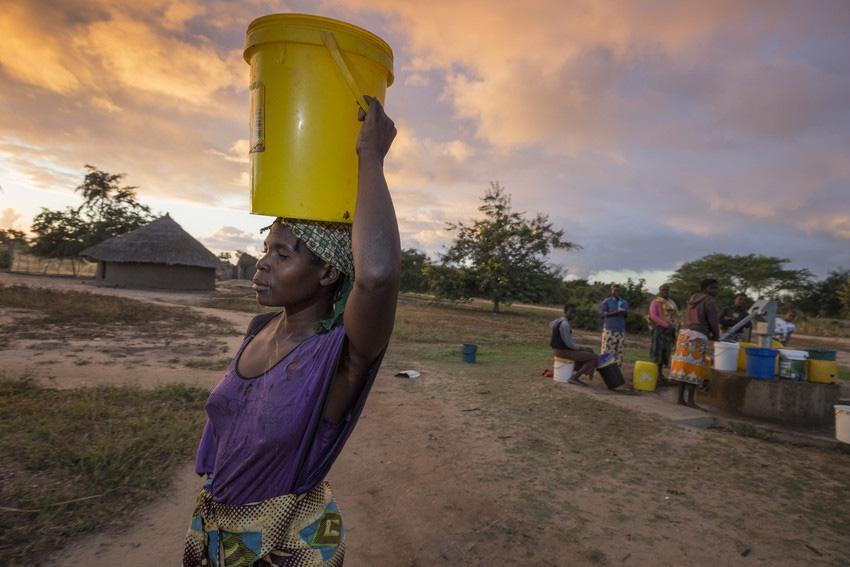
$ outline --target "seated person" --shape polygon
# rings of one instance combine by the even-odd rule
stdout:
[[[791,336],[797,327],[794,322],[796,319],[796,313],[794,310],[790,310],[782,317],[777,317],[775,321],[774,337],[781,342],[783,346],[787,346],[790,341]]]
[[[573,340],[570,322],[576,315],[576,306],[572,304],[565,304],[564,309],[564,316],[552,321],[550,325],[552,331],[550,345],[555,356],[575,361],[575,370],[567,383],[588,385],[579,378],[584,374],[591,377],[597,365],[597,357],[591,348],[577,345]]]

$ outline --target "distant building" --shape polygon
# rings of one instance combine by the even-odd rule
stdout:
[[[256,268],[257,258],[249,254],[243,252],[240,256],[235,267],[235,279],[251,280],[254,276],[256,272]]]
[[[216,269],[220,267],[221,261],[202,244],[190,235],[167,214],[146,225],[128,233],[115,237],[83,250],[79,256],[98,263],[94,282],[99,285],[119,287],[179,290],[214,290]]]

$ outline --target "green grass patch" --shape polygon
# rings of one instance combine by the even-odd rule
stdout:
[[[513,343],[507,342],[503,344],[494,343],[486,344],[479,344],[476,354],[476,364],[495,365],[515,364],[524,366],[538,364],[551,364],[552,353],[551,348],[546,344],[536,343]],[[460,344],[452,347],[425,348],[421,353],[422,358],[433,361],[462,363]]]
[[[185,362],[185,366],[191,368],[210,370],[226,370],[230,364],[231,358],[227,357],[219,357],[221,358],[209,359],[191,359]]]
[[[624,355],[624,360],[629,362],[642,361],[651,361],[651,357],[649,356],[648,349],[644,348],[626,348]]]
[[[102,387],[67,390],[47,389],[28,379],[0,378],[0,520],[0,552],[7,564],[31,564],[34,558],[44,557],[74,536],[108,526],[131,524],[139,505],[154,498],[172,479],[176,465],[186,462],[193,455],[204,421],[203,405],[208,395],[205,390],[182,385],[171,385],[151,390],[126,387]]]
[[[727,426],[732,432],[743,437],[747,437],[765,440],[770,440],[773,438],[770,434],[747,423],[741,422],[732,422]]]

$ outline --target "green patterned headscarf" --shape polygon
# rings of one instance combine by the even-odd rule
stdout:
[[[338,270],[341,274],[342,281],[338,286],[333,298],[333,312],[330,318],[321,320],[319,324],[319,333],[326,332],[336,326],[342,317],[348,296],[353,288],[354,272],[351,225],[346,223],[324,222],[285,218],[277,218],[275,222],[289,228],[293,235],[305,244],[308,249],[330,266]]]

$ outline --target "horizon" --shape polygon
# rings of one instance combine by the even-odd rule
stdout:
[[[552,0],[529,3],[432,2],[427,5],[386,1],[264,2],[234,5],[223,1],[161,0],[141,6],[121,0],[62,0],[46,14],[36,1],[14,1],[0,18],[0,211],[0,227],[26,230],[41,207],[59,209],[81,203],[75,192],[87,162],[107,172],[127,174],[122,184],[139,186],[138,199],[160,215],[166,213],[214,252],[258,249],[268,217],[248,214],[248,67],[241,54],[248,22],[272,11],[316,13],[359,25],[388,41],[395,53],[395,84],[388,89],[386,108],[400,132],[385,164],[405,248],[418,248],[434,260],[451,240],[445,224],[477,218],[479,201],[490,181],[501,181],[518,211],[544,212],[581,250],[552,253],[550,261],[566,269],[565,277],[609,282],[642,277],[653,290],[680,265],[715,252],[733,255],[754,253],[790,259],[790,268],[807,268],[818,277],[850,264],[850,82],[850,4],[842,2],[753,4],[680,2],[618,4],[603,1],[566,5]]]

